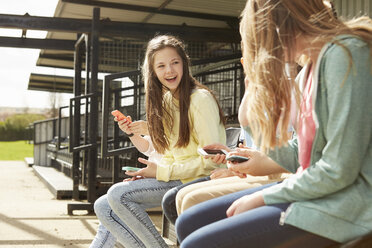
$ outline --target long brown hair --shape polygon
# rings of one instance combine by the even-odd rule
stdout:
[[[314,42],[329,42],[338,34],[351,34],[359,37],[371,45],[372,37],[372,23],[370,18],[362,17],[347,22],[343,22],[337,18],[329,7],[321,0],[248,0],[242,14],[240,25],[240,31],[242,39],[243,65],[248,82],[246,89],[248,109],[246,116],[256,144],[260,145],[261,150],[265,151],[276,146],[284,145],[291,136],[287,131],[290,120],[291,96],[294,92],[298,104],[300,96],[297,86],[294,82],[295,72],[291,72],[290,78],[286,73],[285,66],[286,59],[295,64],[295,56],[291,51],[296,45],[296,36],[301,35],[315,37]]]
[[[154,57],[157,52],[167,47],[174,48],[183,61],[183,75],[177,90],[179,94],[179,110],[180,114],[179,135],[176,147],[185,147],[189,144],[192,125],[189,119],[190,98],[193,90],[197,88],[209,91],[216,101],[219,108],[220,119],[221,123],[225,124],[224,116],[222,111],[214,94],[205,86],[199,83],[196,79],[192,77],[190,69],[190,61],[188,55],[186,54],[184,44],[176,37],[168,35],[161,35],[155,37],[149,41],[146,52],[144,63],[142,68],[142,72],[145,83],[146,95],[146,112],[149,132],[155,149],[160,153],[164,153],[169,147],[169,140],[166,134],[171,132],[173,124],[173,118],[170,106],[171,103],[164,100],[165,93],[169,91],[158,79],[154,70]]]

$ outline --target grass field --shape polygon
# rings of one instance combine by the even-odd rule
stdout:
[[[29,144],[25,141],[12,141],[6,142],[0,141],[0,160],[24,160],[25,157],[33,157],[33,144]]]

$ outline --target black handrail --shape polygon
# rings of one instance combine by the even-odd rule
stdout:
[[[111,89],[110,85],[115,79],[134,76],[139,76],[141,72],[138,70],[134,71],[119,73],[111,74],[104,77],[103,85],[102,100],[102,126],[101,149],[101,154],[102,158],[110,156],[116,156],[128,151],[135,150],[135,147],[131,147],[119,148],[111,150],[108,150],[108,124],[109,114],[108,116],[109,108],[109,98],[111,94]],[[119,135],[118,131],[114,131],[114,141],[118,139]],[[116,130],[119,127],[115,127]]]
[[[96,94],[92,93],[84,95],[83,95],[71,98],[70,97],[69,114],[70,115],[69,122],[69,126],[70,124],[69,131],[69,153],[83,150],[87,150],[91,148],[96,147],[96,144],[84,144],[86,145],[75,144],[74,139],[73,131],[74,127],[73,123],[75,118],[80,118],[80,116],[76,117],[78,116],[73,115],[73,113],[72,108],[76,106],[73,103],[74,101],[83,99],[87,99],[86,105],[87,103],[88,105],[88,98],[95,97],[96,97]],[[80,129],[80,125],[79,127],[75,127]],[[79,134],[79,138],[80,140],[80,136]]]
[[[58,152],[61,148],[60,149],[61,143],[61,125],[62,113],[62,109],[69,108],[69,106],[63,106],[59,108],[58,123],[57,138],[57,142],[56,149]],[[70,137],[71,139],[71,136]]]

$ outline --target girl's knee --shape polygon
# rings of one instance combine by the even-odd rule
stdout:
[[[185,211],[187,209],[193,206],[205,201],[209,199],[208,196],[208,194],[206,194],[199,192],[190,192],[190,193],[186,195],[183,199],[180,207],[181,213]]]
[[[94,211],[98,218],[103,215],[103,213],[107,211],[110,207],[108,202],[107,199],[107,195],[103,195],[95,201],[94,206]]]
[[[173,206],[175,202],[176,195],[178,190],[175,188],[171,188],[173,189],[168,190],[164,195],[162,199],[162,204],[161,202],[163,209],[170,207],[168,206]]]
[[[120,197],[120,196],[122,193],[124,188],[122,183],[118,183],[114,184],[109,188],[107,192],[107,196],[110,198],[115,197]]]
[[[121,199],[125,196],[128,191],[129,188],[127,184],[119,183],[118,183],[111,186],[108,191],[107,194],[108,203],[114,208],[115,206],[116,205],[121,203]]]
[[[184,239],[197,228],[196,227],[195,225],[197,225],[195,220],[199,219],[196,216],[198,215],[197,211],[190,210],[183,213],[177,218],[175,225],[177,236],[180,242]]]
[[[181,214],[177,219],[175,223],[175,229],[177,236],[178,239],[181,243],[185,237],[187,237],[186,231],[188,219],[188,216],[184,215],[186,214]]]

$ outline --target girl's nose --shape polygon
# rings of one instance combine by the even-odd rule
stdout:
[[[168,65],[167,64],[166,69],[167,74],[168,72],[172,72],[173,70],[173,69],[172,65]]]

